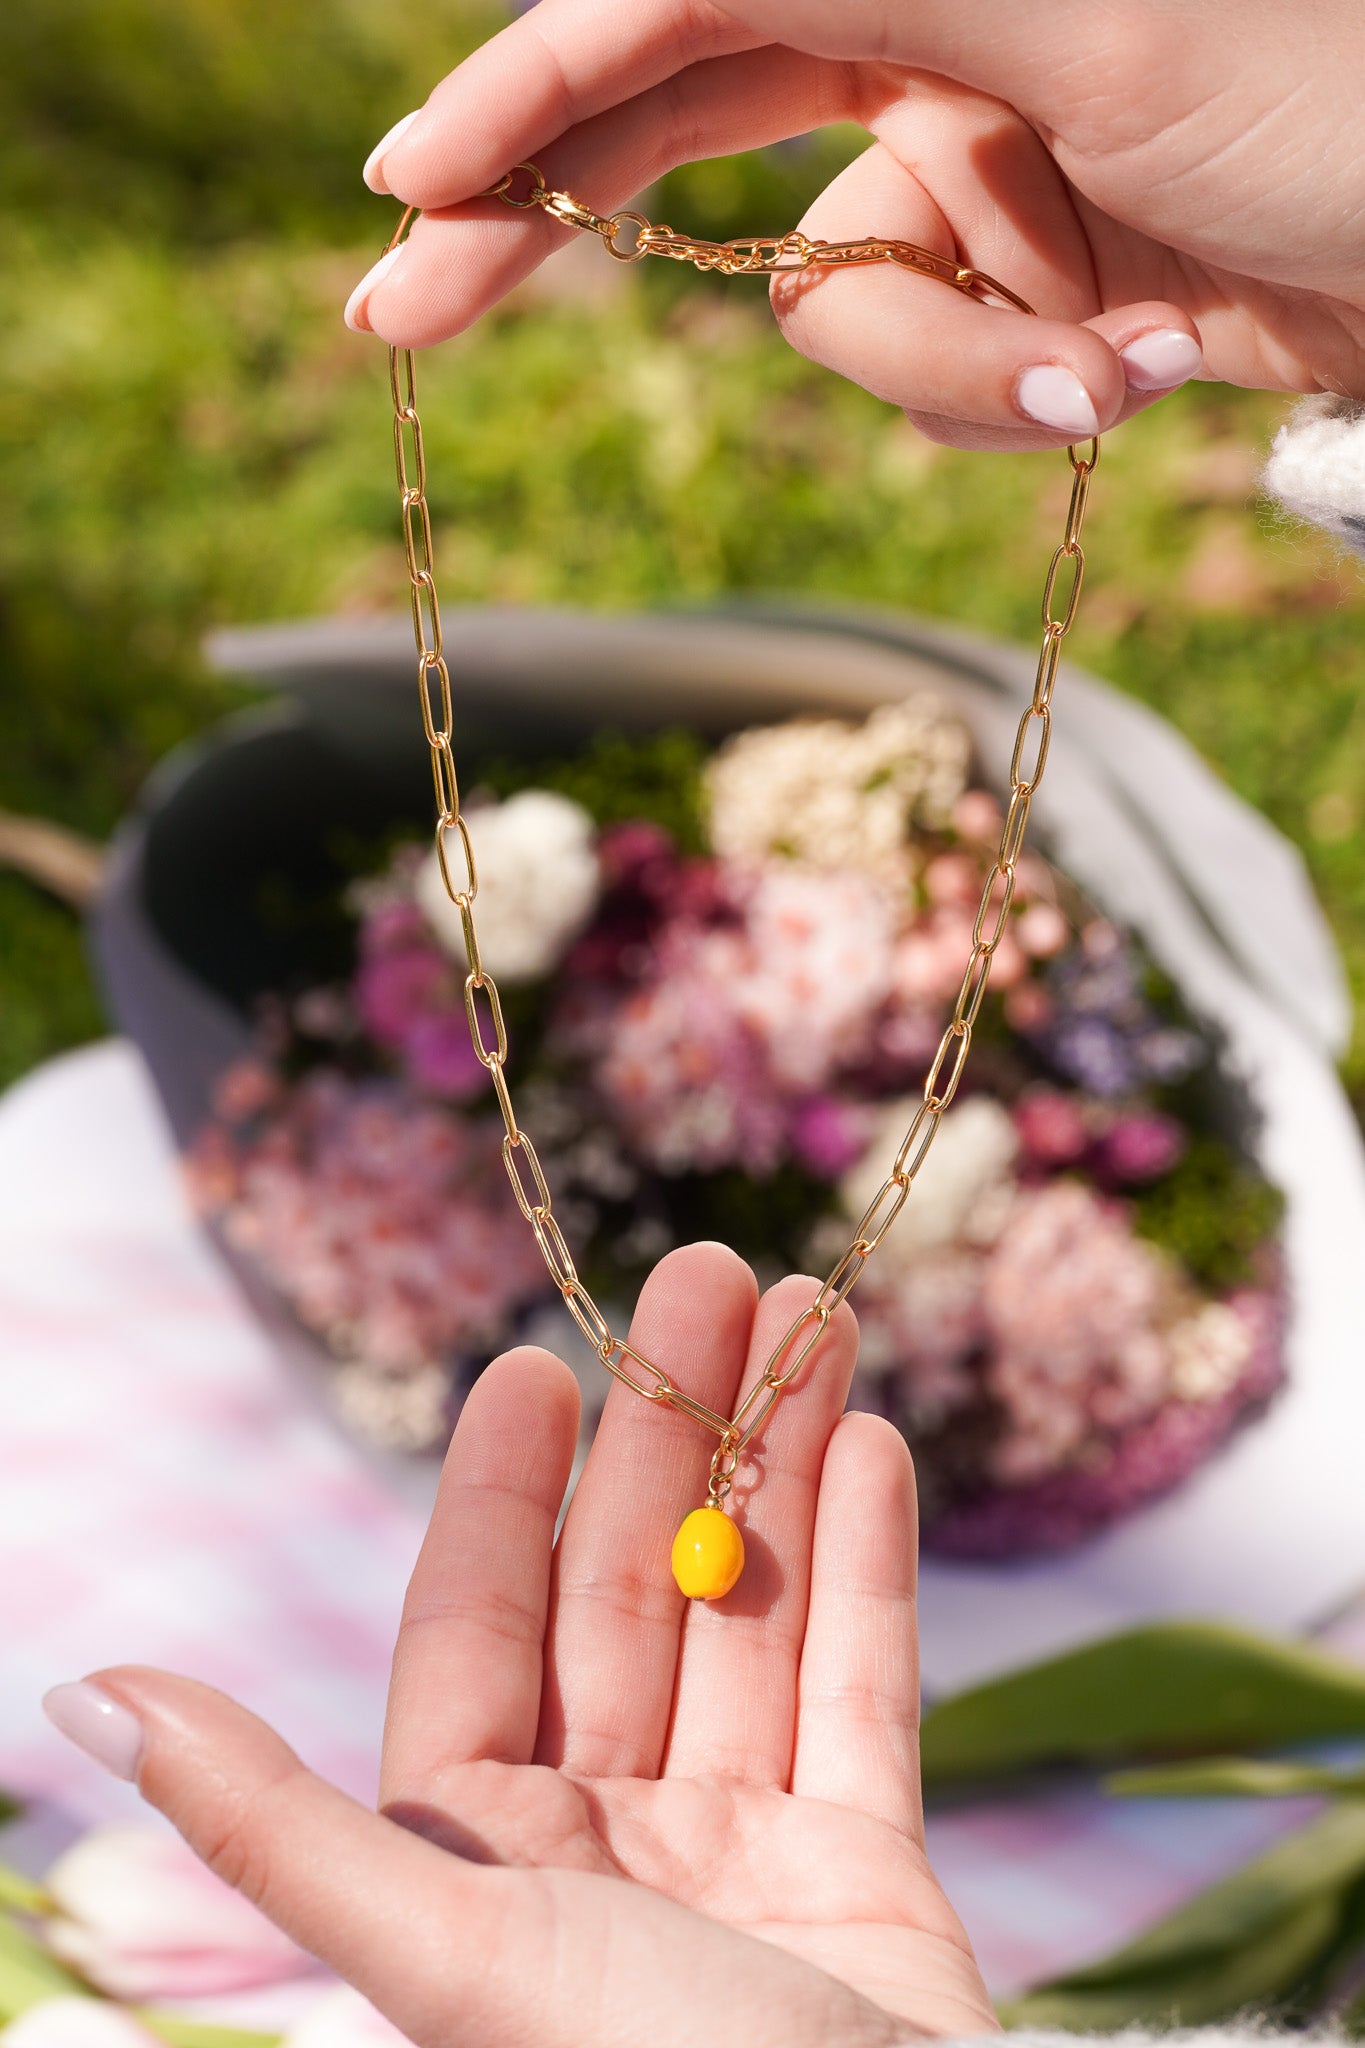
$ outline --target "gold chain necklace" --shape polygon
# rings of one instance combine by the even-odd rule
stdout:
[[[1010,795],[996,858],[985,883],[973,928],[973,943],[953,1010],[923,1084],[922,1100],[884,1181],[810,1306],[800,1313],[770,1355],[760,1378],[728,1418],[704,1406],[612,1329],[580,1277],[553,1210],[551,1192],[531,1137],[519,1126],[505,1075],[508,1039],[496,983],[482,962],[474,908],[479,880],[452,752],[453,708],[435,581],[422,429],[416,406],[412,351],[389,348],[394,444],[417,658],[421,717],[430,752],[436,807],[435,847],[444,886],[461,919],[467,963],[464,997],[473,1050],[490,1077],[506,1129],[501,1151],[512,1190],[569,1313],[604,1367],[640,1397],[686,1414],[717,1437],[705,1504],[686,1516],[672,1548],[673,1575],[688,1597],[720,1598],[734,1586],[744,1565],[743,1537],[723,1507],[742,1454],[757,1437],[778,1400],[815,1353],[837,1307],[846,1300],[906,1201],[960,1081],[996,949],[1006,931],[1031,804],[1044,772],[1051,733],[1051,703],[1063,640],[1074,624],[1085,569],[1080,536],[1099,446],[1093,439],[1085,456],[1066,450],[1074,478],[1062,541],[1051,556],[1042,597],[1042,642],[1031,700],[1020,720],[1010,765]],[[603,217],[566,192],[550,189],[534,164],[508,171],[486,195],[518,209],[538,208],[563,224],[599,235],[609,255],[624,263],[655,255],[726,275],[766,275],[886,261],[940,281],[982,302],[999,301],[1027,314],[1034,310],[997,280],[911,243],[876,237],[831,244],[794,231],[779,237],[710,242],[678,234],[630,210]],[[398,247],[418,211],[408,208],[387,247]],[[1062,605],[1056,588],[1066,563],[1070,582]],[[530,181],[522,193],[512,190],[521,173]]]

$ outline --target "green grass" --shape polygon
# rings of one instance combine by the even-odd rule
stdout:
[[[159,753],[221,713],[234,694],[202,669],[201,635],[217,623],[394,607],[402,590],[381,348],[342,329],[338,305],[388,229],[392,208],[364,194],[357,168],[374,138],[501,17],[453,0],[413,15],[367,0],[48,0],[7,27],[0,125],[0,684],[7,712],[0,804],[107,833]],[[440,571],[447,600],[642,605],[760,591],[890,602],[1031,641],[1046,550],[1066,503],[1063,458],[956,456],[928,447],[889,409],[785,350],[754,285],[688,280],[662,265],[651,278],[604,268],[602,292],[582,301],[524,296],[420,367]],[[1304,849],[1358,992],[1365,988],[1365,583],[1314,536],[1277,534],[1254,509],[1254,465],[1283,403],[1202,386],[1170,400],[1112,440],[1096,486],[1078,658],[1159,710]],[[99,1027],[70,917],[12,878],[0,888],[0,1079]],[[747,159],[699,166],[669,179],[658,211],[707,233],[734,233],[790,221],[857,140],[843,133]],[[1346,1078],[1365,1098],[1365,1036],[1357,1033]]]

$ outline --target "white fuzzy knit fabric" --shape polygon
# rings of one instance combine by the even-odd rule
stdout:
[[[1266,490],[1290,513],[1334,534],[1355,550],[1365,555],[1365,401],[1323,395],[1303,399],[1276,435],[1263,478]]]
[[[1277,2032],[1249,2017],[1244,2024],[1149,2032],[1135,2027],[1104,2035],[1084,2035],[1061,2030],[1034,2028],[1011,2030],[1005,2035],[976,2036],[969,2041],[936,2044],[936,2048],[1276,2048],[1276,2044],[1294,2043],[1296,2048],[1320,2048],[1334,2037],[1300,2032],[1292,2035]],[[1346,2048],[1338,2040],[1334,2048]]]

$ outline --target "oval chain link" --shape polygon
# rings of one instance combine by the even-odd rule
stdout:
[[[430,749],[436,813],[435,846],[444,887],[460,914],[467,962],[465,1002],[473,1052],[489,1072],[505,1128],[503,1159],[513,1192],[569,1313],[605,1369],[639,1396],[691,1418],[718,1436],[707,1493],[718,1505],[728,1493],[743,1452],[822,1340],[835,1311],[849,1296],[907,1199],[960,1082],[996,951],[1006,933],[1032,800],[1045,772],[1051,736],[1051,704],[1063,642],[1074,626],[1086,564],[1080,536],[1100,444],[1066,449],[1073,479],[1063,538],[1047,568],[1041,607],[1042,640],[1031,697],[1019,721],[1009,770],[1009,798],[996,856],[984,887],[958,997],[923,1084],[922,1101],[885,1178],[809,1307],[790,1326],[729,1419],[676,1388],[666,1373],[614,1332],[578,1273],[553,1209],[551,1191],[532,1140],[518,1125],[505,1075],[509,1046],[497,984],[482,961],[474,909],[479,877],[452,752],[454,712],[436,588],[425,456],[411,351],[389,348],[394,446],[414,633],[422,726]],[[888,261],[940,281],[982,303],[996,301],[1028,314],[1034,309],[994,278],[914,244],[882,238],[828,244],[794,231],[778,237],[711,242],[681,235],[628,209],[602,216],[570,194],[550,189],[536,165],[519,164],[486,194],[522,211],[536,207],[566,226],[598,234],[611,257],[630,263],[651,255],[728,275],[760,275]],[[399,246],[417,213],[409,207],[387,247]],[[529,180],[524,193],[512,191],[520,173]],[[634,243],[619,241],[626,227],[634,230]]]

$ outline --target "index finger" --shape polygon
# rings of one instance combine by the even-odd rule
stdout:
[[[538,5],[485,43],[436,86],[422,110],[382,159],[382,189],[423,210],[448,206],[485,192],[511,167],[585,121],[645,91],[695,62],[756,48],[767,40],[706,0],[640,0],[604,7],[601,0],[540,0]]]

